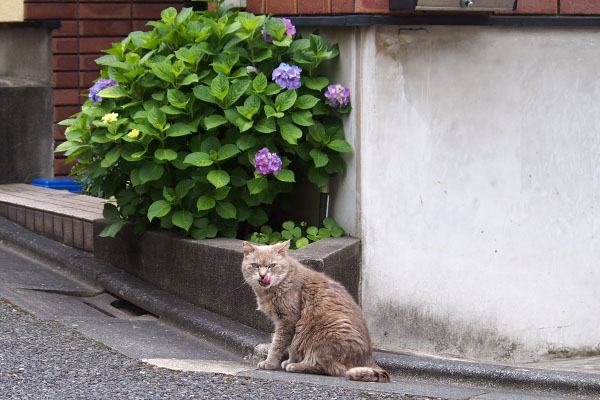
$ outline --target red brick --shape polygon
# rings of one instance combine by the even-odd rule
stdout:
[[[281,14],[289,15],[292,14],[297,14],[297,0],[265,0],[266,2],[265,13]]]
[[[77,17],[77,9],[76,4],[62,3],[27,3],[25,6],[25,19],[73,19]]]
[[[298,14],[327,14],[331,13],[331,8],[329,0],[303,0],[298,2]]]
[[[78,1],[74,0],[24,0],[24,3],[55,3],[59,2],[64,3],[74,3],[74,4]]]
[[[79,86],[85,90],[86,90],[91,87],[94,83],[94,81],[100,77],[99,71],[81,71],[79,75]]]
[[[560,14],[600,14],[600,0],[561,0],[560,5]]]
[[[79,61],[77,55],[54,55],[53,58],[53,71],[60,71],[77,70],[79,67]]]
[[[154,28],[152,26],[146,25],[148,21],[146,20],[134,20],[133,23],[133,31],[150,31]]]
[[[57,29],[52,30],[52,36],[55,37],[73,36],[77,36],[78,25],[77,21],[63,21],[65,20],[61,21],[61,27]]]
[[[105,55],[106,54],[90,54],[88,55],[84,55],[80,56],[80,70],[85,71],[98,71],[103,67],[94,61],[98,58]]]
[[[131,18],[131,4],[93,3],[84,3],[79,5],[79,18],[82,19],[127,19]]]
[[[65,119],[70,118],[73,114],[78,113],[82,109],[78,106],[55,106],[54,109],[54,122],[59,122]]]
[[[557,0],[518,0],[517,3],[517,7],[514,13],[523,14],[556,14],[558,10]]]
[[[103,50],[112,48],[113,42],[117,42],[121,39],[113,37],[84,37],[80,39],[80,46],[79,44],[80,53],[97,53]]]
[[[54,172],[55,176],[64,176],[68,175],[71,170],[76,163],[75,161],[72,162],[68,164],[65,164],[65,159],[63,158],[56,158],[54,161]]]
[[[53,54],[74,54],[78,52],[78,42],[77,38],[54,38],[52,41]]]
[[[56,141],[59,141],[66,140],[65,133],[67,127],[56,124],[54,126],[54,133],[55,147],[60,143]]]
[[[115,21],[105,20],[87,20],[79,22],[79,32],[81,36],[127,36],[131,30],[132,25],[129,20],[119,20]]]
[[[265,0],[246,0],[246,10],[249,12],[256,14],[263,14],[264,10],[265,4],[264,5]]]
[[[336,14],[339,13],[353,13],[354,11],[354,0],[332,0],[332,13]]]
[[[181,5],[176,5],[172,3],[159,3],[155,4],[133,4],[133,19],[159,20],[161,16],[161,12],[165,9],[171,7],[175,7],[179,12],[182,8]]]
[[[54,89],[54,106],[69,105],[79,105],[79,89]]]
[[[355,0],[355,13],[389,13],[389,0]]]
[[[79,72],[54,72],[54,88],[79,88]]]

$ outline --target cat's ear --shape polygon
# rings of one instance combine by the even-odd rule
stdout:
[[[282,255],[284,255],[287,249],[289,248],[290,244],[290,240],[287,240],[287,241],[280,243],[277,244],[273,246],[275,251]]]
[[[250,243],[246,241],[245,241],[242,243],[244,256],[246,256],[256,250],[256,246],[255,246]]]

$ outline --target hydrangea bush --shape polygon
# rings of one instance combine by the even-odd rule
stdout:
[[[67,154],[67,162],[78,160],[72,172],[83,184],[87,193],[117,200],[106,204],[103,216],[113,222],[101,235],[114,236],[127,220],[134,222],[139,233],[151,223],[167,229],[180,229],[195,238],[224,237],[248,237],[270,221],[278,211],[278,199],[287,193],[293,193],[299,181],[306,179],[318,186],[326,185],[331,175],[344,171],[345,164],[341,154],[352,150],[344,135],[340,113],[350,112],[349,91],[320,74],[322,62],[338,57],[338,46],[329,47],[319,35],[300,38],[289,20],[256,15],[219,7],[214,11],[196,12],[186,7],[178,14],[174,7],[164,10],[159,21],[149,23],[154,29],[149,32],[133,32],[96,61],[102,66],[101,77],[90,90],[89,96],[79,113],[65,121],[67,141],[56,149]]]

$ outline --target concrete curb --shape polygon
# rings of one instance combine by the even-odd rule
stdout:
[[[268,335],[213,313],[204,310],[116,268],[107,266],[94,258],[92,254],[62,244],[27,230],[5,219],[0,217],[0,243],[15,248],[31,257],[52,265],[65,273],[100,287],[158,316],[165,321],[187,331],[243,354],[249,359],[255,359],[262,355],[257,345],[271,341]],[[566,395],[573,395],[599,398],[600,394],[600,375],[507,366],[376,351],[375,358],[378,364],[395,376],[431,380],[438,382],[466,384],[496,388],[506,388]]]

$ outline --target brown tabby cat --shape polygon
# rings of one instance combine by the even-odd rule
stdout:
[[[286,252],[290,243],[289,241],[269,246],[258,246],[247,242],[243,243],[244,258],[242,264],[242,274],[257,295],[258,309],[274,320],[275,330],[267,359],[258,364],[258,368],[267,369],[276,369],[285,350],[289,349],[289,358],[280,365],[285,371],[324,374],[338,376],[346,375],[350,380],[389,382],[391,378],[389,374],[375,363],[372,354],[371,341],[364,317],[359,307],[342,285],[323,274],[310,269],[288,256]]]

